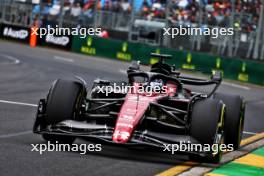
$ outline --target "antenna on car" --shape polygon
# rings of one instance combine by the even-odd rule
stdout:
[[[153,57],[158,58],[160,63],[163,63],[164,59],[172,59],[172,55],[165,54],[151,53],[151,57]]]

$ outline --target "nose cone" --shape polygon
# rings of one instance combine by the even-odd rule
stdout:
[[[159,96],[148,97],[144,95],[141,95],[132,93],[128,93],[126,97],[125,101],[119,113],[113,135],[112,136],[112,140],[117,143],[125,143],[129,142],[129,141],[133,135],[133,132],[136,128],[141,119],[144,115],[149,105],[149,102],[152,102],[157,101],[155,100],[159,98]]]
[[[112,140],[117,143],[127,143],[130,138],[130,135],[131,133],[127,131],[123,131],[115,130],[114,134],[113,135]]]

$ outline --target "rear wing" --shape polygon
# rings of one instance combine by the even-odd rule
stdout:
[[[155,53],[151,53],[150,56],[153,57],[160,59],[159,60],[159,62],[163,63],[164,59],[172,59],[172,55],[162,54]]]

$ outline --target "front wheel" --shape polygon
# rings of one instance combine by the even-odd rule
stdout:
[[[221,100],[225,103],[226,107],[226,113],[224,130],[225,132],[225,145],[232,144],[234,149],[236,150],[239,148],[242,137],[243,130],[244,124],[245,106],[243,100],[243,98],[237,95],[232,95],[220,93],[215,93],[214,98],[220,100]]]
[[[222,101],[217,100],[213,99],[204,99],[206,100],[202,100],[198,101],[194,104],[191,116],[190,127],[190,136],[194,138],[200,142],[203,146],[208,145],[212,148],[210,149],[213,150],[213,146],[218,146],[222,144],[224,140],[223,130],[224,122],[225,110],[225,106]],[[203,162],[216,163],[220,162],[222,156],[222,152],[223,151],[219,150],[215,154],[208,157],[202,157],[195,155],[190,155],[190,159],[193,160]],[[213,153],[213,151],[210,152]]]
[[[75,119],[78,117],[82,99],[85,95],[82,95],[82,86],[80,83],[72,81],[58,79],[60,80],[55,81],[49,92],[47,99],[46,112],[46,117],[45,122],[46,122],[45,126],[50,125],[54,125],[62,121],[66,120]],[[53,142],[53,143],[57,141],[60,143],[73,143],[76,137],[60,135],[47,134],[43,134],[43,138],[48,141]]]

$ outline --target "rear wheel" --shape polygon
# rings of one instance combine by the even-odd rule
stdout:
[[[65,120],[72,119],[76,119],[78,116],[79,110],[83,96],[81,92],[82,88],[82,85],[74,81],[62,80],[58,79],[53,85],[50,90],[47,98],[46,113],[47,114],[46,119],[46,125],[53,125]],[[43,134],[43,138],[48,141],[52,142],[56,142],[57,141],[61,143],[73,143],[75,139],[75,137],[69,136],[57,135],[47,134]]]
[[[224,139],[223,132],[224,119],[225,111],[225,107],[222,101],[217,100],[213,99],[205,99],[207,100],[202,100],[195,103],[193,107],[192,116],[191,114],[190,131],[190,135],[204,145],[209,145],[210,147],[218,145],[218,149],[219,149],[219,145],[220,145],[224,142],[223,137]],[[193,160],[197,161],[198,160],[204,162],[216,163],[220,162],[222,155],[222,151],[218,150],[219,151],[215,154],[209,157],[202,157],[195,155],[190,155],[190,159]]]
[[[242,136],[244,124],[244,120],[245,108],[243,100],[240,96],[236,95],[231,95],[220,93],[215,93],[214,98],[220,100],[221,100],[225,103],[226,107],[226,114],[224,130],[225,132],[225,145],[232,144],[234,149],[236,150],[239,148]]]

